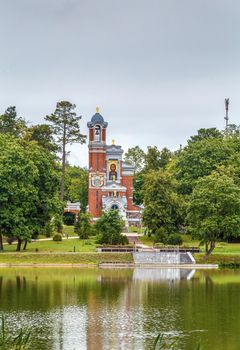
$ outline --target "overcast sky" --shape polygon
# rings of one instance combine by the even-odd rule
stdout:
[[[42,123],[45,115],[53,112],[57,101],[68,100],[77,105],[77,113],[82,116],[82,132],[87,133],[86,123],[95,112],[95,107],[100,106],[100,112],[108,123],[108,142],[113,138],[126,149],[138,145],[145,149],[150,144],[175,150],[201,127],[224,127],[224,97],[230,97],[230,122],[240,124],[240,0],[234,0],[84,0],[0,0],[0,114],[10,105],[16,105],[18,113],[32,123]],[[87,165],[87,146],[74,145],[70,159],[73,164]]]

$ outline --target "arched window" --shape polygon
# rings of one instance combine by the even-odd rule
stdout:
[[[96,125],[94,131],[94,141],[99,142],[101,141],[101,127],[98,125]]]
[[[112,211],[113,210],[118,210],[119,209],[118,205],[114,204],[111,206]]]

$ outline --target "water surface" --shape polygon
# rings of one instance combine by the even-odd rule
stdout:
[[[157,269],[122,269],[106,270],[98,269],[42,268],[0,269],[0,312],[4,313],[13,332],[22,325],[31,328],[33,341],[32,349],[41,350],[120,350],[150,350],[156,335],[160,332],[164,333],[165,339],[176,340],[176,349],[182,349],[193,350],[196,343],[200,340],[204,350],[240,350],[240,271]]]

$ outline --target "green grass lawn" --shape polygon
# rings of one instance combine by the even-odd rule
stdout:
[[[213,254],[222,254],[220,255],[229,254],[240,254],[240,243],[235,243],[217,242]],[[195,240],[192,240],[190,235],[181,235],[181,236],[183,240],[183,245],[181,246],[190,247],[199,247],[199,241]],[[144,236],[139,236],[139,240],[144,244],[149,246],[153,246],[154,244],[154,235],[150,236],[152,237]],[[200,249],[204,254],[204,247],[200,245]]]
[[[74,226],[72,226],[64,225],[63,228],[63,234],[67,235],[68,234],[70,236],[77,236],[77,235],[74,231]]]
[[[56,242],[51,239],[52,240],[46,241],[39,241],[35,242],[33,241],[27,245],[27,251],[30,252],[35,252],[37,248],[38,252],[74,252],[74,246],[76,252],[92,252],[96,251],[96,246],[95,239],[92,238],[87,240],[81,240],[77,238],[78,239],[67,239],[60,242]],[[7,245],[9,244],[5,245],[4,246],[4,251],[7,252],[12,252],[16,251],[16,244]]]
[[[143,236],[139,236],[139,241],[140,239],[141,243],[151,247],[154,245],[154,236],[148,237],[150,236],[145,235]]]

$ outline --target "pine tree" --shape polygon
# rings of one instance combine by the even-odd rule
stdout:
[[[56,108],[54,113],[49,116],[45,116],[45,120],[52,123],[53,131],[56,136],[57,141],[60,146],[61,150],[62,165],[61,176],[61,181],[60,198],[63,202],[64,198],[64,188],[66,159],[67,153],[66,148],[68,144],[77,143],[81,143],[81,144],[86,142],[86,136],[81,134],[80,131],[79,121],[81,120],[81,116],[77,116],[75,112],[76,105],[73,104],[67,101],[62,101],[57,103]]]

